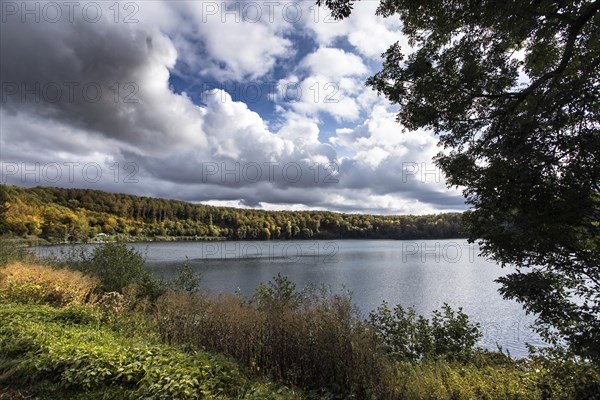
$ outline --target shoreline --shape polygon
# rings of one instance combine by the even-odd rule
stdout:
[[[126,243],[161,243],[184,242],[195,242],[199,243],[214,242],[271,242],[275,243],[280,242],[305,241],[342,241],[365,240],[383,241],[386,240],[400,241],[423,240],[457,240],[461,239],[466,241],[469,239],[463,236],[449,237],[432,237],[400,238],[383,238],[379,237],[373,238],[304,238],[282,239],[237,239],[221,237],[208,237],[204,238],[186,237],[161,237],[129,238],[125,239],[119,238],[115,240],[65,241],[52,241],[42,238],[22,238],[6,237],[0,236],[0,240],[8,242],[13,242],[17,245],[24,247],[44,247],[66,245],[82,245],[112,243],[122,241]]]

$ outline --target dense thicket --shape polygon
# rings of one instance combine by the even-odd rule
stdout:
[[[33,235],[50,240],[78,239],[83,240],[93,238],[101,233],[135,237],[217,238],[238,240],[303,239],[370,238],[374,239],[387,238],[391,239],[450,238],[460,237],[461,213],[454,213],[419,216],[392,216],[347,214],[319,211],[269,211],[208,206],[178,201],[110,193],[92,190],[45,187],[26,188],[2,185],[0,189],[0,234],[19,236]]]

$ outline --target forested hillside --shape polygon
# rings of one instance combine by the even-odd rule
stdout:
[[[21,237],[37,237],[52,241],[76,240],[85,241],[102,233],[113,236],[131,239],[140,238],[217,239],[243,240],[364,238],[381,239],[453,238],[460,237],[461,213],[454,213],[420,216],[391,216],[348,214],[318,211],[268,211],[207,206],[178,201],[110,193],[92,190],[45,187],[26,188],[4,185],[0,185],[0,234]]]

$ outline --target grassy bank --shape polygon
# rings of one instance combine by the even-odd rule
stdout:
[[[383,305],[366,317],[359,315],[348,295],[313,286],[299,290],[283,276],[258,287],[252,298],[198,291],[198,278],[189,267],[182,267],[178,278],[171,282],[154,281],[144,268],[141,256],[121,244],[106,244],[81,259],[72,258],[53,265],[43,264],[11,246],[0,246],[0,389],[10,384],[11,396],[20,391],[43,398],[260,399],[595,399],[600,391],[600,376],[595,366],[556,350],[524,360],[514,360],[502,354],[486,352],[475,347],[481,333],[462,311],[446,307],[427,318],[415,314],[413,310]]]
[[[3,303],[0,309],[0,368],[2,381],[17,384],[23,389],[49,397],[81,399],[119,398],[172,399],[213,398],[234,399],[288,399],[297,398],[292,392],[245,376],[234,363],[222,357],[199,351],[179,349],[144,336],[146,332],[132,336],[115,331],[102,320],[102,314],[92,306],[73,306],[58,308],[42,305]]]

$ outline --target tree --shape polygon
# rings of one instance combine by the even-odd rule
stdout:
[[[9,208],[9,197],[6,188],[4,184],[0,184],[0,235],[8,233],[10,229],[6,220],[6,213]]]
[[[523,304],[526,311],[537,314],[537,328],[547,339],[561,337],[576,354],[600,361],[600,1],[488,1],[381,0],[376,13],[384,17],[399,16],[412,49],[405,49],[397,42],[384,53],[382,70],[367,80],[368,85],[401,107],[396,119],[409,130],[428,129],[438,135],[445,150],[435,160],[445,173],[449,185],[463,188],[465,197],[472,210],[466,217],[471,242],[479,239],[483,253],[503,265],[516,265],[517,271],[499,279],[502,294]],[[332,16],[342,18],[350,14],[352,2],[345,0],[317,0],[336,11]]]

